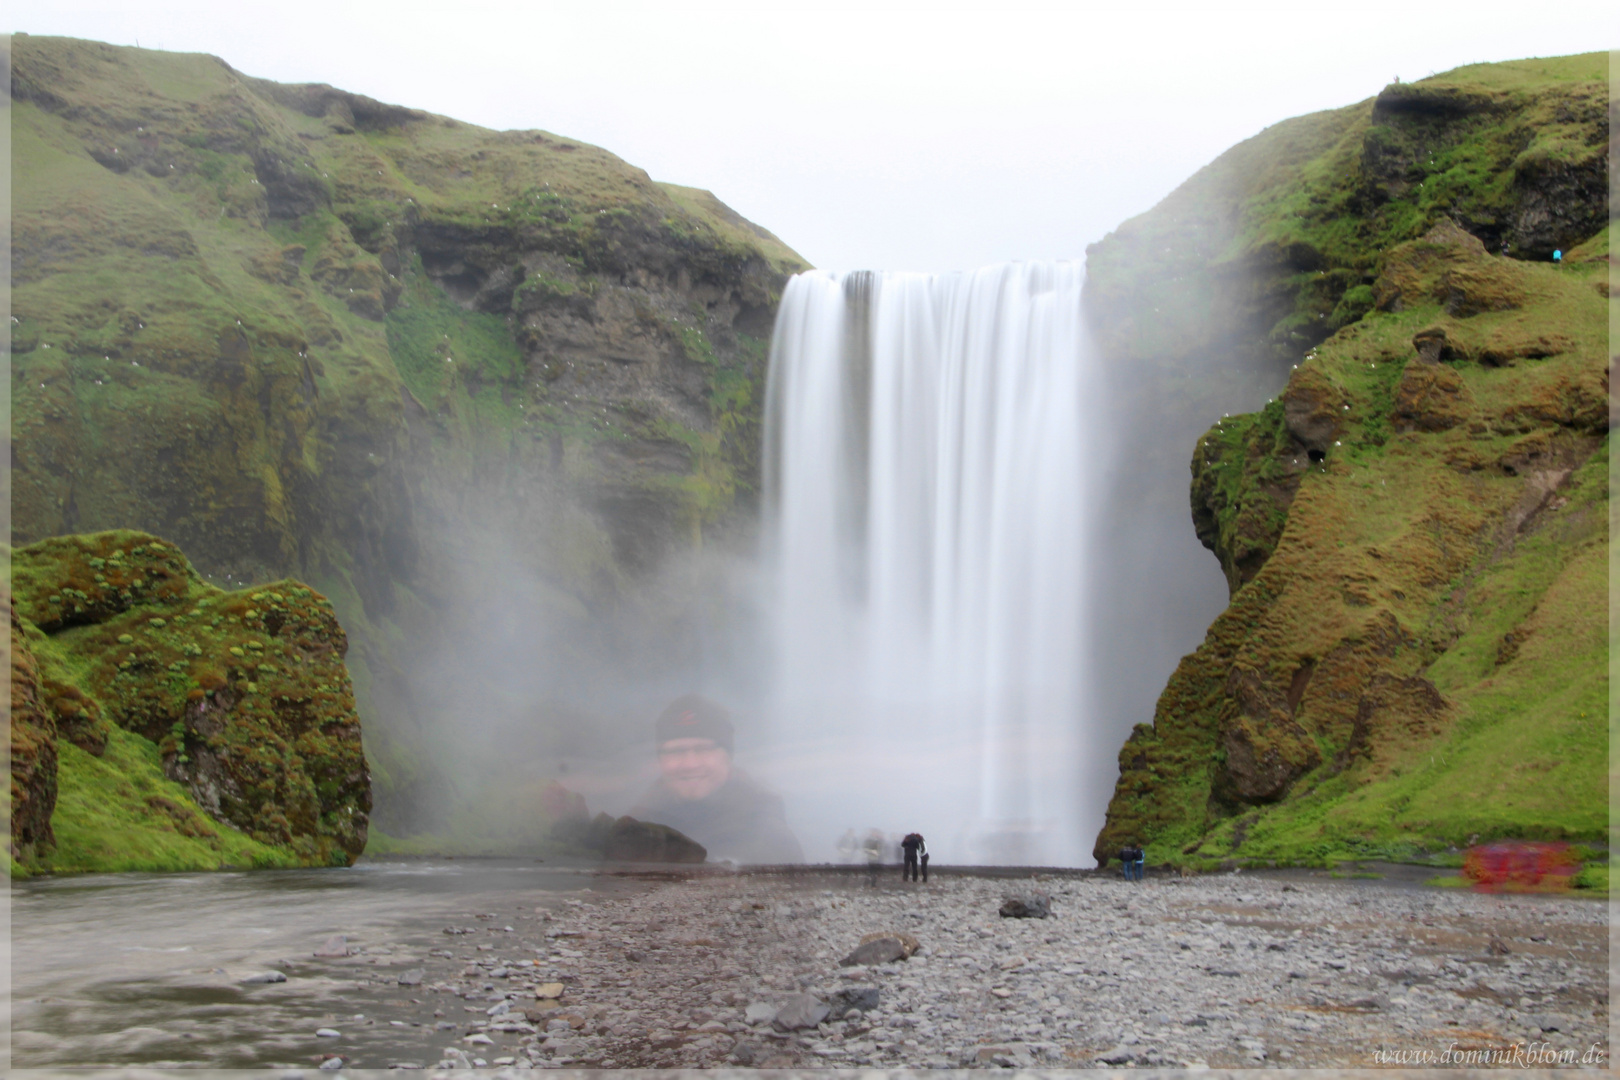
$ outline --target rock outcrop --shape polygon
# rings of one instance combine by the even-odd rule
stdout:
[[[10,749],[10,833],[8,851],[12,859],[24,863],[31,861],[39,850],[52,848],[56,841],[50,824],[57,797],[56,729],[49,711],[42,704],[38,665],[26,640],[6,583],[5,587],[12,626],[8,640],[11,675]]]
[[[1319,861],[1336,854],[1412,855],[1483,835],[1596,838],[1602,834],[1606,643],[1602,554],[1607,534],[1608,362],[1605,327],[1609,245],[1602,212],[1608,132],[1597,56],[1481,66],[1386,90],[1375,102],[1280,124],[1225,155],[1158,207],[1092,250],[1093,304],[1116,360],[1164,401],[1197,399],[1231,414],[1213,423],[1193,452],[1192,512],[1198,539],[1219,558],[1231,598],[1198,648],[1182,659],[1157,701],[1152,724],[1138,724],[1119,755],[1120,774],[1096,856],[1144,841],[1152,862]],[[1178,303],[1146,316],[1173,280]],[[1153,609],[1155,585],[1144,582],[1133,599]],[[1544,258],[1562,247],[1562,267]]]
[[[122,826],[131,831],[218,839],[207,818],[303,865],[351,864],[365,847],[372,796],[345,658],[348,643],[327,599],[294,580],[230,593],[204,584],[177,548],[145,533],[117,531],[44,540],[13,553],[13,855],[24,868],[123,868],[98,864],[78,820],[87,798],[122,807]],[[107,755],[116,730],[144,739],[163,778],[123,776],[102,791],[91,760]],[[55,797],[70,784],[86,796],[70,805]],[[154,790],[143,797],[130,784],[147,781]]]

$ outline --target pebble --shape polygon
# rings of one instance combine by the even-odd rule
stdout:
[[[341,1033],[335,1029],[323,1027],[316,1031],[317,1037],[326,1038],[337,1038],[341,1037]]]

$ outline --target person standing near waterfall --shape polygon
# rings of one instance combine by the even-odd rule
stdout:
[[[728,710],[695,692],[675,699],[654,723],[660,777],[630,812],[633,818],[674,828],[706,848],[710,860],[754,864],[802,863],[802,849],[786,823],[783,801],[732,764],[734,729]]]
[[[901,843],[904,856],[902,871],[902,879],[914,882],[918,880],[919,862],[919,856],[925,852],[925,842],[923,836],[919,833],[913,832],[906,835]]]

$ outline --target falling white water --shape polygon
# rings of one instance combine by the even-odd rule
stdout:
[[[805,273],[789,281],[773,339],[766,411],[767,558],[772,571],[775,661],[767,774],[784,795],[809,858],[828,859],[846,828],[923,832],[936,862],[1089,866],[1116,749],[1089,740],[1085,626],[1086,507],[1093,501],[1099,422],[1080,304],[1083,267],[1062,262],[1001,264],[963,275]]]

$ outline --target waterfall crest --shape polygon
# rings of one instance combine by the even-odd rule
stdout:
[[[809,272],[788,282],[773,338],[766,404],[766,554],[771,583],[774,640],[769,773],[785,794],[811,858],[829,857],[838,834],[851,827],[924,832],[937,862],[1086,865],[1107,792],[1095,788],[1099,753],[1111,780],[1113,751],[1088,741],[1086,642],[1087,505],[1092,501],[1100,442],[1090,357],[1080,314],[1081,263],[1007,263],[964,274]]]

